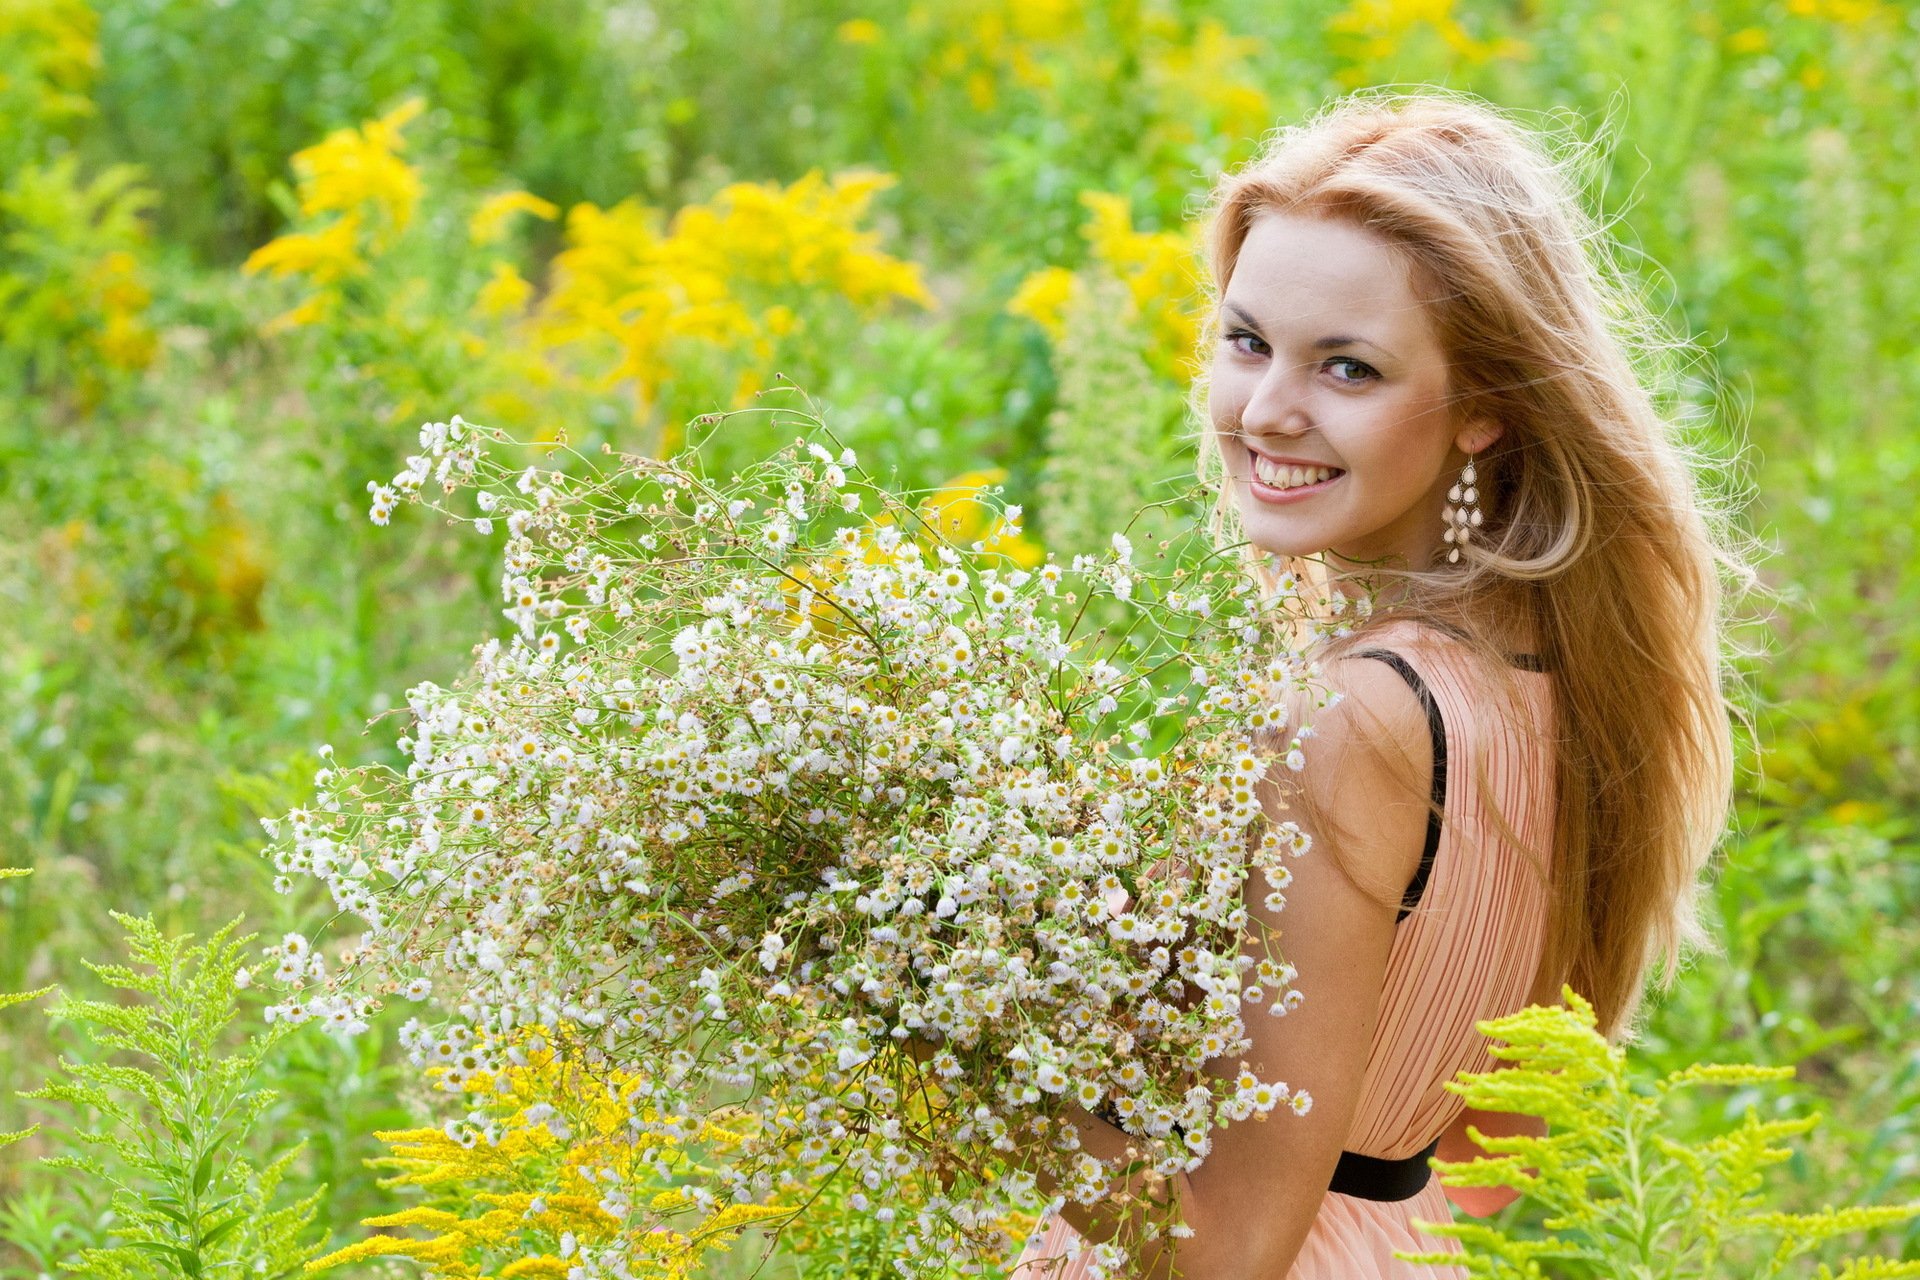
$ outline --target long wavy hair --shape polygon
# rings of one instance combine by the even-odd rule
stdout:
[[[1574,138],[1522,124],[1482,100],[1448,90],[1352,94],[1268,138],[1259,155],[1217,181],[1203,223],[1211,293],[1191,407],[1200,422],[1199,479],[1219,489],[1210,524],[1222,548],[1244,540],[1207,401],[1207,367],[1221,327],[1218,305],[1252,222],[1267,209],[1348,220],[1386,239],[1406,264],[1447,357],[1451,422],[1489,416],[1504,426],[1499,440],[1475,459],[1486,519],[1457,564],[1378,566],[1368,580],[1393,602],[1323,646],[1329,659],[1362,642],[1378,620],[1409,617],[1451,628],[1477,658],[1493,706],[1513,677],[1490,621],[1502,610],[1531,622],[1555,692],[1557,815],[1551,851],[1535,851],[1548,878],[1552,915],[1534,999],[1554,1000],[1565,981],[1591,1001],[1609,1038],[1628,1039],[1651,970],[1669,985],[1687,950],[1709,945],[1697,918],[1701,875],[1728,823],[1733,767],[1729,590],[1754,584],[1754,572],[1706,478],[1718,463],[1687,440],[1687,409],[1674,391],[1680,372],[1706,364],[1698,349],[1668,335],[1615,259],[1617,246],[1583,206],[1576,173],[1595,153]],[[1246,544],[1247,567],[1271,587],[1285,574],[1324,588],[1331,578],[1325,560],[1280,557]]]

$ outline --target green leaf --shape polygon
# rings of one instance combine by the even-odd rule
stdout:
[[[142,1251],[173,1258],[187,1275],[198,1280],[202,1273],[202,1266],[200,1260],[194,1251],[174,1245],[157,1242],[139,1241],[129,1241],[122,1247]]]
[[[196,1243],[196,1247],[202,1250],[209,1249],[247,1218],[245,1213],[238,1213],[230,1216],[203,1232]]]
[[[203,1155],[195,1168],[192,1181],[192,1193],[197,1197],[204,1192],[212,1176],[214,1165],[214,1160],[219,1148],[215,1145],[210,1147]]]

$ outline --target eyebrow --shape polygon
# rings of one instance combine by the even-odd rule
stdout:
[[[1334,335],[1317,338],[1310,346],[1317,351],[1364,345],[1391,356],[1392,352],[1376,343],[1362,337],[1347,335]],[[1226,303],[1225,309],[1231,311],[1243,325],[1258,334],[1259,326],[1248,313],[1236,304]]]

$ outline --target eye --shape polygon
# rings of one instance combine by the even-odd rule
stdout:
[[[1341,376],[1336,381],[1357,383],[1381,376],[1365,363],[1350,357],[1334,357],[1323,363],[1328,366],[1345,365],[1360,372],[1354,376]]]
[[[1245,329],[1234,329],[1223,335],[1222,341],[1243,354],[1259,355],[1267,352],[1250,350],[1236,345],[1239,340],[1243,338],[1252,343],[1257,343],[1263,348],[1267,347],[1263,340]]]

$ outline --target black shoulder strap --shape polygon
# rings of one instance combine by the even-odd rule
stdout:
[[[1432,752],[1431,798],[1434,809],[1429,816],[1424,845],[1417,871],[1407,887],[1396,921],[1404,920],[1421,901],[1436,855],[1441,832],[1440,808],[1444,805],[1447,785],[1447,761],[1444,723],[1437,703],[1428,687],[1411,665],[1397,653],[1382,649],[1360,651],[1355,656],[1382,660],[1392,666],[1406,681],[1420,700],[1428,720]]]

